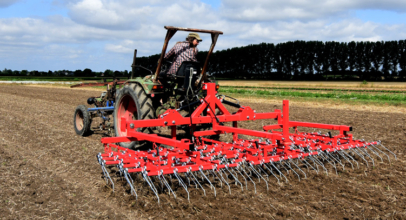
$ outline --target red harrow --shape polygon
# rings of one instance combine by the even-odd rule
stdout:
[[[269,176],[274,176],[279,183],[281,179],[288,180],[282,171],[295,173],[300,180],[300,176],[307,177],[304,171],[312,169],[316,172],[329,172],[326,167],[329,163],[336,171],[341,166],[343,170],[347,164],[353,168],[363,161],[368,167],[368,161],[374,165],[375,155],[383,161],[382,154],[390,161],[390,154],[396,155],[378,142],[367,142],[363,140],[354,140],[352,134],[347,133],[353,129],[348,126],[289,121],[289,104],[287,100],[283,100],[283,109],[268,113],[258,113],[249,107],[230,102],[217,95],[215,83],[204,83],[203,88],[207,94],[204,99],[201,99],[199,105],[189,117],[183,117],[178,110],[170,109],[156,119],[144,120],[126,120],[122,118],[121,131],[127,131],[127,136],[104,138],[100,141],[104,144],[104,153],[97,154],[97,159],[101,166],[107,183],[111,182],[114,192],[114,183],[109,174],[108,167],[116,166],[130,186],[131,193],[137,197],[136,189],[133,178],[137,176],[149,186],[159,201],[159,194],[167,190],[176,198],[172,183],[167,181],[168,178],[176,180],[186,191],[189,199],[188,186],[192,185],[197,188],[201,188],[206,195],[203,185],[209,186],[216,196],[216,185],[226,185],[231,193],[230,183],[238,184],[241,189],[247,188],[247,182],[251,182],[256,190],[254,179],[263,180],[268,188]],[[261,119],[277,119],[278,124],[263,126],[264,131],[257,131],[239,128],[236,122]],[[194,128],[200,124],[212,124],[212,130],[197,131],[193,132],[192,138],[177,140],[177,126],[190,126]],[[118,142],[144,141],[151,142],[154,148],[147,151],[137,151],[121,147]],[[171,127],[171,138],[136,131],[138,127],[167,127]],[[331,132],[324,134],[299,132],[297,127],[304,127],[339,131],[338,135],[332,136]],[[205,136],[224,134],[233,133],[233,140],[230,144],[207,138]],[[223,104],[240,108],[236,113],[230,113]],[[257,139],[245,140],[239,138],[239,134],[257,137]],[[227,122],[232,122],[232,127],[223,125]],[[294,133],[289,133],[290,128],[294,129]],[[216,109],[221,113],[215,115]]]

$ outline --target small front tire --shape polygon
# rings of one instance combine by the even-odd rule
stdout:
[[[80,105],[76,107],[73,119],[73,123],[75,132],[79,135],[84,136],[88,135],[90,132],[91,118],[87,108],[85,105]]]

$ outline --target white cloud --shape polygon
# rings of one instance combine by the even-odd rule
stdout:
[[[400,12],[406,12],[406,5],[403,1],[393,0],[382,1],[380,0],[301,0],[275,0],[271,1],[267,0],[252,0],[248,1],[242,0],[224,0],[221,9],[224,16],[232,20],[245,21],[260,21],[283,20],[292,20],[297,19],[306,20],[322,18],[323,19],[336,16],[348,16],[350,10],[365,9],[371,9],[388,10]]]
[[[21,0],[0,0],[0,8],[4,8],[16,3]]]
[[[67,7],[68,17],[58,15],[46,17],[6,18],[0,19],[0,69],[8,68],[19,69],[24,65],[25,69],[38,68],[42,62],[44,69],[78,69],[91,68],[95,70],[114,69],[129,69],[132,59],[133,50],[138,48],[138,56],[145,56],[160,53],[166,31],[163,26],[167,25],[224,31],[224,35],[219,38],[216,48],[220,50],[264,42],[273,43],[297,40],[343,41],[388,40],[406,39],[406,25],[403,20],[394,26],[362,21],[354,17],[353,11],[359,9],[378,9],[405,12],[406,4],[399,1],[390,0],[386,2],[361,0],[325,0],[277,0],[273,1],[265,0],[223,0],[219,10],[214,10],[211,6],[196,0],[141,0],[137,1],[129,0],[116,1],[112,0],[54,0],[62,7]],[[202,34],[203,42],[198,46],[201,51],[208,49],[211,42],[210,35]],[[179,31],[169,43],[169,48],[177,41],[184,40],[187,34]],[[6,3],[11,1],[0,1],[0,7]]]

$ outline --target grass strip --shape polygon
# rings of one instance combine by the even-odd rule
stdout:
[[[268,96],[291,97],[317,98],[337,99],[350,100],[366,100],[370,101],[393,102],[397,102],[399,103],[406,102],[406,94],[370,94],[348,93],[342,93],[338,92],[328,93],[301,92],[297,91],[286,91],[264,90],[254,90],[244,89],[228,88],[220,87],[220,92],[235,94],[247,95],[262,96]]]
[[[226,88],[246,89],[260,89],[279,90],[296,90],[315,91],[324,91],[343,92],[370,92],[395,93],[406,93],[406,91],[398,90],[376,90],[356,89],[342,89],[322,88],[316,88],[296,87],[264,87],[246,86],[220,86]]]

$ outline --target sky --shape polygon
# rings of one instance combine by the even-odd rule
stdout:
[[[224,34],[219,37],[215,50],[223,50],[229,48],[261,43],[278,43],[299,40],[336,41],[340,42],[361,41],[397,41],[406,39],[406,1],[397,0],[229,0],[61,0],[0,0],[0,69],[49,71],[62,70],[73,70],[89,68],[94,71],[115,70],[131,70],[134,48],[138,51],[138,57],[161,53],[166,31],[163,26],[172,26],[223,31]],[[199,51],[208,51],[210,44],[210,34],[200,34],[203,41],[199,46]],[[169,48],[187,36],[187,32],[178,32],[169,43]]]

